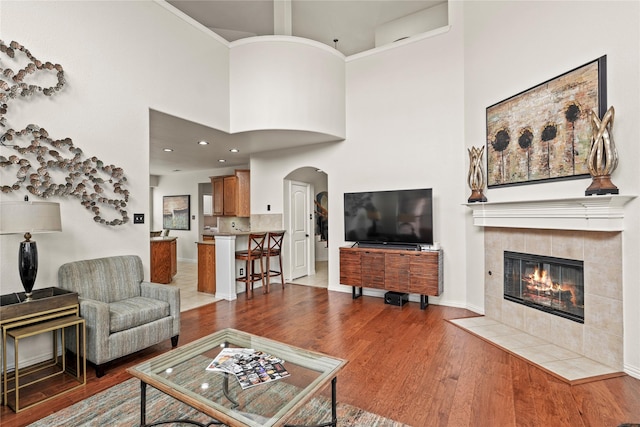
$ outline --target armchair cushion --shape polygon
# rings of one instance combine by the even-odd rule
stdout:
[[[143,297],[134,297],[109,304],[110,318],[110,332],[113,333],[137,327],[168,316],[170,313],[169,304],[166,302]]]

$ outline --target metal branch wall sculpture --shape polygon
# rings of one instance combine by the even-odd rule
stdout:
[[[107,165],[95,157],[83,159],[83,151],[74,145],[70,138],[58,139],[51,139],[46,130],[35,124],[29,124],[23,130],[7,129],[0,136],[0,150],[5,151],[13,150],[16,154],[6,156],[0,154],[0,167],[16,169],[16,181],[11,185],[2,185],[0,189],[4,194],[20,190],[24,185],[29,193],[42,198],[53,196],[73,196],[79,199],[81,204],[94,215],[94,221],[111,226],[121,225],[130,221],[126,208],[130,192],[124,187],[127,180],[122,169],[113,165]],[[64,87],[65,81],[62,65],[39,61],[25,47],[14,41],[7,45],[0,39],[0,52],[12,59],[22,55],[28,60],[27,64],[16,72],[0,63],[0,125],[3,129],[7,127],[6,115],[9,102],[19,96],[26,97],[40,94],[52,96]],[[57,81],[54,85],[45,88],[24,82],[31,74],[55,72]],[[102,217],[101,208],[113,209],[120,217],[109,220]],[[62,183],[54,183],[50,172],[67,174]],[[110,192],[105,189],[109,185],[113,187]]]

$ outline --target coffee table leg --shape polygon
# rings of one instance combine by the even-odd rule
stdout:
[[[229,375],[228,373],[224,373],[223,386],[223,393],[227,399],[233,403],[235,408],[236,407],[240,404],[229,395]]]
[[[182,420],[170,420],[157,422],[147,425],[146,422],[146,390],[147,384],[141,380],[140,384],[141,398],[140,427],[150,427],[165,424],[190,424],[195,425],[201,427],[209,427],[215,425],[222,425],[222,423],[216,420],[214,420],[206,424],[186,419]]]
[[[141,398],[141,408],[140,423],[141,427],[144,427],[146,424],[146,388],[147,384],[143,381],[142,380],[140,384]]]
[[[285,424],[285,427],[337,427],[337,386],[336,388],[337,381],[337,377],[333,377],[331,385],[332,389],[332,397],[331,401],[332,409],[331,407],[332,413],[332,417],[331,421],[326,423],[308,426],[306,425],[301,425]]]
[[[332,424],[330,424],[334,427],[337,427],[337,386],[336,388],[337,379],[335,376],[332,380]]]

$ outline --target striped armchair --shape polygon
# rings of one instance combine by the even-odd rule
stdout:
[[[86,359],[96,365],[96,375],[100,378],[104,373],[104,367],[107,362],[143,349],[170,338],[173,347],[177,346],[180,328],[180,300],[179,289],[173,286],[144,282],[142,260],[138,256],[128,255],[85,260],[68,263],[61,266],[58,272],[58,286],[78,293],[80,304],[80,314],[86,321]]]

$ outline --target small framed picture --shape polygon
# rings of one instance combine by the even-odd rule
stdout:
[[[181,195],[177,196],[163,196],[163,228],[170,230],[190,230],[190,195]]]

